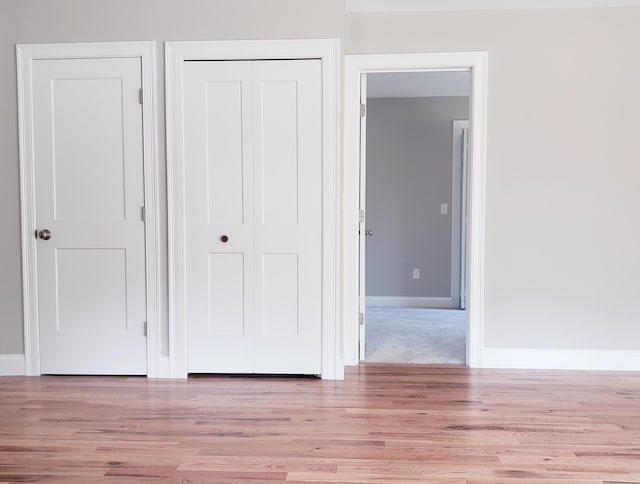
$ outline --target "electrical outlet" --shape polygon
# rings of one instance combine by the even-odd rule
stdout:
[[[440,212],[443,216],[444,215],[448,214],[448,204],[444,203],[442,205],[441,203]]]
[[[418,268],[414,268],[413,271],[413,279],[420,279],[420,269]]]

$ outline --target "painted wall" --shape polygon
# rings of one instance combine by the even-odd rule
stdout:
[[[431,297],[451,297],[451,279],[452,131],[453,119],[468,119],[469,97],[432,97],[427,98],[391,98],[369,99],[367,103],[367,190],[366,195],[367,227],[373,231],[373,236],[367,238],[366,253],[366,296]],[[439,208],[443,202],[449,206],[448,214],[442,215]],[[420,268],[420,279],[413,280],[412,268]]]
[[[337,38],[342,36],[345,3],[341,0],[219,0],[70,0],[0,0],[0,115],[0,219],[2,223],[2,236],[0,240],[0,354],[23,353],[22,301],[18,142],[15,43],[158,40],[158,134],[160,206],[161,211],[160,230],[163,238],[160,250],[164,265],[160,268],[162,293],[167,294],[166,239],[166,159],[164,145],[164,54],[162,42],[168,40],[270,39],[283,38]],[[165,300],[161,321],[165,335],[164,353],[167,352],[167,309]]]
[[[3,235],[0,239],[0,352],[22,352],[22,332],[15,43],[126,40],[171,40],[245,38],[342,37],[345,54],[462,51],[489,51],[488,138],[486,224],[486,305],[484,344],[491,347],[518,348],[640,350],[640,328],[637,303],[640,292],[640,219],[635,212],[640,205],[640,139],[636,117],[640,109],[640,65],[636,46],[640,44],[640,7],[559,10],[354,14],[343,15],[343,1],[335,0],[71,0],[1,0],[0,5],[0,179],[0,213]],[[161,198],[165,199],[162,81],[162,46],[159,42],[159,155]],[[162,206],[162,231],[166,234],[166,207]],[[166,293],[166,267],[161,267],[163,289]]]
[[[640,321],[637,298],[640,293],[640,218],[636,213],[640,203],[640,141],[637,118],[640,108],[640,64],[635,47],[640,44],[640,7],[541,11],[459,12],[352,14],[346,16],[344,49],[346,54],[458,51],[488,51],[488,138],[487,153],[485,317],[484,344],[489,347],[567,349],[640,350]]]

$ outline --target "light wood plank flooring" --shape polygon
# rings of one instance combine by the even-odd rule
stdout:
[[[306,378],[201,376],[184,381],[115,377],[0,377],[0,482],[92,483],[113,481],[127,483],[253,483],[258,482],[405,483],[617,483],[640,482],[640,373],[476,370],[454,367],[365,364],[349,369],[345,381],[337,382]]]

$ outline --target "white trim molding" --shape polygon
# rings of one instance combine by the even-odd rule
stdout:
[[[399,12],[463,11],[494,10],[536,10],[559,9],[627,7],[640,6],[640,0],[521,0],[517,1],[511,0],[484,0],[480,2],[476,0],[345,0],[345,13],[374,13]]]
[[[25,356],[20,354],[2,354],[0,357],[0,376],[22,376],[26,375]]]
[[[169,257],[169,345],[170,377],[183,378],[188,376],[186,285],[185,180],[184,168],[183,75],[183,63],[188,60],[292,59],[307,58],[321,59],[322,64],[322,135],[323,179],[322,197],[323,203],[322,280],[322,379],[343,379],[344,367],[340,349],[342,338],[339,332],[338,270],[338,236],[339,232],[338,203],[340,192],[338,183],[339,97],[340,90],[338,77],[340,56],[338,39],[312,39],[307,40],[179,41],[165,43],[166,112]]]
[[[640,371],[640,351],[624,350],[598,350],[576,349],[545,349],[484,347],[482,357],[482,368],[520,369],[584,370],[597,371]]]
[[[38,320],[36,241],[32,234],[36,231],[35,190],[35,167],[33,139],[33,118],[32,68],[34,60],[43,59],[108,58],[140,58],[142,67],[142,86],[144,94],[143,115],[143,149],[144,167],[146,270],[147,352],[147,373],[149,377],[164,376],[158,373],[161,332],[159,326],[159,306],[161,299],[158,278],[160,240],[158,222],[158,193],[156,121],[156,90],[155,41],[134,41],[128,42],[70,43],[42,44],[20,44],[16,46],[18,98],[20,170],[22,257],[25,354],[25,374],[30,375],[40,375]]]
[[[463,152],[466,146],[461,147],[457,143],[457,139],[462,139],[464,146],[464,130],[469,128],[469,120],[453,120],[452,127],[452,189],[451,218],[451,298],[453,307],[467,307],[462,305],[463,288],[466,283],[466,272],[465,268],[466,262],[466,231],[464,226],[466,215],[466,201],[467,195],[465,191],[466,179],[465,174],[465,156]]]
[[[342,316],[344,340],[345,364],[356,365],[359,360],[359,344],[358,273],[359,250],[358,237],[359,219],[360,145],[359,136],[360,122],[361,76],[369,73],[384,72],[412,72],[470,70],[472,79],[471,85],[470,122],[471,139],[469,167],[470,171],[468,192],[469,200],[469,232],[467,272],[467,362],[470,367],[480,367],[483,343],[484,300],[485,216],[486,126],[487,96],[487,68],[488,56],[486,52],[450,53],[345,55],[345,86],[344,121],[345,125],[343,181],[344,185],[342,248]]]
[[[365,297],[365,307],[392,307],[415,308],[453,309],[452,298],[450,297],[405,297],[383,296],[369,296]]]

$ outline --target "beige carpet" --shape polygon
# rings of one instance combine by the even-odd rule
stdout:
[[[376,308],[366,308],[366,361],[374,362],[435,364],[464,364],[466,352],[466,310],[415,308]]]

